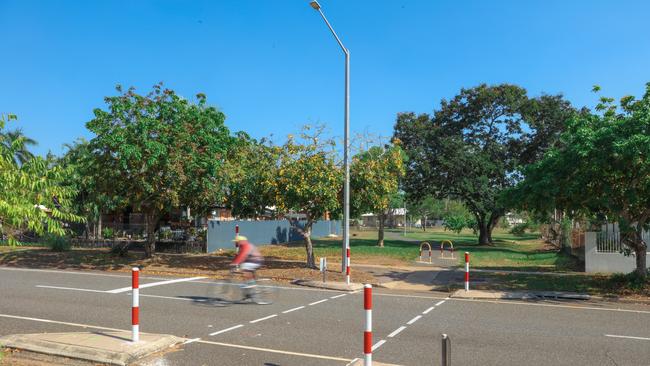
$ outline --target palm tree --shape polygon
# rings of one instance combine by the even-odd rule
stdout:
[[[2,145],[3,150],[10,152],[17,165],[21,165],[33,158],[34,156],[27,148],[31,146],[36,146],[38,142],[24,135],[22,129],[16,129],[2,133],[0,131],[0,145]]]

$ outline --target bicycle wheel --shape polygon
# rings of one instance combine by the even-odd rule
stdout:
[[[255,302],[261,305],[270,305],[275,301],[277,292],[277,288],[270,283],[270,280],[266,279],[258,279],[257,284],[255,298]]]
[[[224,306],[238,300],[241,296],[241,292],[239,284],[230,279],[215,279],[212,284],[208,284],[206,295],[204,299],[204,304],[213,306],[218,305]]]

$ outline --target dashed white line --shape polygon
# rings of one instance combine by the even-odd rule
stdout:
[[[617,335],[605,334],[606,337],[619,338],[629,339],[640,340],[650,341],[650,338],[642,337],[629,336]]]
[[[433,306],[425,310],[422,314],[427,314],[431,311],[434,310],[435,306]]]
[[[243,327],[243,326],[244,325],[241,324],[228,328],[215,332],[208,334],[211,336],[217,335],[220,334],[236,329]]]
[[[421,318],[422,318],[422,315],[419,315],[415,317],[408,322],[406,323],[409,325],[413,324],[414,323]]]
[[[406,326],[401,326],[387,336],[387,337],[391,338],[395,336],[405,329],[406,329]]]
[[[310,304],[307,305],[311,306],[316,305],[327,301],[330,299],[324,299],[319,301],[318,301],[310,303]]]
[[[385,340],[381,340],[376,343],[376,344],[372,346],[371,351],[373,351],[373,352],[378,348],[383,345],[386,341]]]
[[[295,308],[294,308],[281,312],[284,314],[285,314],[305,308],[305,306],[300,306]]]
[[[439,302],[435,304],[435,306],[439,306],[443,304],[446,300],[441,300],[443,301],[439,301]]]
[[[338,295],[330,297],[330,299],[334,299],[342,297],[348,295],[346,294],[342,294]]]
[[[259,322],[273,318],[279,316],[276,314],[275,314],[265,317],[250,321],[249,323],[253,324]]]

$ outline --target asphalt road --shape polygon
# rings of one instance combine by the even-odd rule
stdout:
[[[452,341],[452,360],[454,365],[650,365],[650,306],[591,302],[499,302],[449,299],[432,293],[385,292],[376,289],[373,301],[374,359],[381,362],[415,366],[440,365],[440,334],[447,333]],[[200,306],[196,300],[205,296],[210,282],[203,279],[181,279],[182,282],[167,283],[171,278],[151,278],[142,273],[141,285],[154,285],[140,289],[140,329],[144,332],[173,334],[191,339],[182,350],[165,355],[157,365],[346,365],[362,355],[363,322],[364,314],[361,293],[345,294],[337,292],[280,286],[276,303],[266,306],[243,304],[219,307]],[[0,335],[20,333],[83,331],[83,326],[130,329],[130,283],[129,274],[0,268]]]

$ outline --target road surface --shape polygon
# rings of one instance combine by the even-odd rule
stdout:
[[[453,365],[650,365],[650,306],[643,305],[588,302],[551,302],[482,301],[451,299],[436,293],[390,292],[375,289],[373,314],[374,344],[374,360],[394,364],[420,366],[440,364],[440,335],[445,332],[451,338]],[[182,350],[164,355],[164,365],[347,365],[362,355],[363,323],[364,315],[362,293],[345,293],[279,285],[277,302],[266,306],[244,304],[218,307],[199,306],[196,301],[205,296],[210,282],[201,278],[171,278],[149,277],[144,270],[141,276],[140,331],[177,335],[188,339]],[[0,335],[20,333],[80,331],[110,329],[130,329],[130,274],[27,269],[0,267]]]

